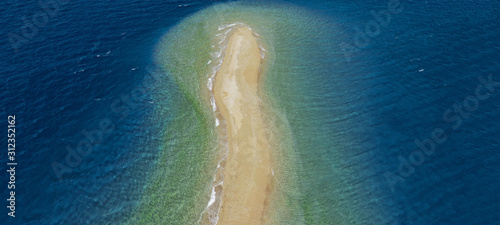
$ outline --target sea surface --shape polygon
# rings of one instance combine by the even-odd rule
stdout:
[[[90,1],[76,0],[16,1],[10,0],[0,3],[1,78],[0,115],[6,133],[8,115],[16,115],[16,218],[8,217],[7,200],[0,201],[0,224],[198,224],[212,196],[214,176],[224,149],[220,147],[224,140],[216,131],[225,121],[217,121],[210,102],[209,81],[224,49],[224,34],[232,23],[243,23],[258,33],[265,61],[265,81],[261,94],[273,135],[277,137],[275,157],[278,196],[272,206],[272,221],[277,224],[499,224],[500,217],[500,85],[477,89],[490,80],[500,83],[500,2],[494,0],[390,1],[195,1]],[[6,148],[0,156],[0,200],[9,198]],[[7,143],[6,135],[2,135],[1,142]]]

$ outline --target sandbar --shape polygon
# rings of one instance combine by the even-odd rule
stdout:
[[[266,126],[261,109],[261,101],[258,95],[259,86],[261,82],[259,68],[263,60],[260,54],[258,42],[251,29],[247,27],[240,27],[232,31],[221,67],[216,74],[213,92],[216,103],[226,123],[228,143],[228,154],[226,160],[226,168],[224,172],[224,188],[218,224],[236,224],[240,225],[253,224],[263,224],[267,222],[270,199],[273,191],[273,179],[270,143],[269,137],[266,136]]]

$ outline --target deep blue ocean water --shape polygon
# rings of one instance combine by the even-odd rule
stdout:
[[[500,87],[477,105],[455,130],[451,127],[456,123],[443,120],[443,114],[469,96],[474,96],[480,77],[500,82],[500,3],[496,1],[401,1],[404,8],[362,48],[347,60],[343,58],[324,59],[323,64],[330,60],[342,64],[342,76],[334,77],[330,74],[310,79],[323,81],[304,85],[324,108],[333,110],[323,121],[311,121],[312,126],[317,125],[318,140],[324,140],[324,146],[316,146],[318,159],[304,164],[321,170],[306,170],[299,175],[316,178],[306,189],[318,208],[332,200],[329,190],[340,180],[329,172],[337,167],[329,162],[329,156],[336,154],[330,146],[330,140],[336,137],[353,137],[342,144],[347,149],[343,166],[355,165],[360,168],[354,179],[365,187],[364,193],[352,204],[374,213],[368,224],[498,224],[500,207]],[[16,114],[16,155],[18,163],[16,174],[16,218],[7,217],[7,201],[1,200],[0,224],[121,224],[129,219],[144,191],[148,175],[158,158],[160,134],[168,125],[168,119],[151,121],[155,107],[168,107],[175,97],[161,102],[153,101],[151,92],[136,95],[132,92],[155,67],[152,62],[153,51],[160,37],[172,26],[187,16],[211,5],[217,1],[134,1],[106,2],[69,0],[63,4],[15,51],[9,41],[13,34],[22,35],[24,19],[31,21],[33,15],[44,10],[38,2],[7,1],[0,4],[2,15],[0,22],[2,75],[0,119]],[[340,41],[353,45],[357,27],[362,28],[375,18],[369,12],[387,9],[387,1],[287,1],[331,18],[344,32]],[[432,138],[432,131],[437,128],[445,129],[446,141],[436,145],[432,155],[424,155],[423,162],[391,187],[386,180],[388,172],[397,175],[402,158],[408,161],[412,151],[419,149],[413,141]],[[99,129],[101,121],[112,123],[113,131],[103,134],[102,142],[96,145],[88,155],[79,159],[69,158],[75,164],[58,178],[53,166],[65,162],[71,149],[76,149],[79,142],[86,139],[84,132]],[[8,198],[7,154],[4,150],[0,158],[2,172],[0,183],[2,200]],[[325,224],[335,211],[317,211],[309,224]],[[299,104],[295,112],[306,114],[316,109]],[[334,104],[339,104],[339,92],[342,96],[342,118]],[[347,84],[343,90],[334,90],[332,83]],[[392,218],[379,218],[375,215],[387,215]],[[297,144],[307,146],[306,140]],[[296,128],[295,133],[306,132]]]

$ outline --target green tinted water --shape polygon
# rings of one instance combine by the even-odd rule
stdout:
[[[273,158],[275,162],[276,194],[271,206],[272,224],[348,224],[361,222],[358,215],[365,210],[356,208],[357,198],[352,196],[351,185],[356,167],[340,167],[349,137],[330,133],[338,128],[321,126],[325,121],[343,114],[342,107],[325,105],[320,95],[332,95],[328,104],[335,104],[335,99],[343,97],[321,92],[317,87],[324,81],[325,75],[336,76],[331,68],[342,65],[329,58],[343,57],[336,48],[335,25],[321,16],[287,4],[255,4],[239,2],[212,6],[189,17],[168,32],[158,44],[155,61],[161,67],[166,80],[174,80],[176,92],[167,85],[160,84],[156,99],[171,99],[171,95],[177,95],[171,105],[174,109],[157,109],[158,119],[164,118],[171,121],[165,132],[161,155],[148,184],[144,198],[131,222],[154,224],[197,224],[211,197],[213,181],[221,154],[214,113],[210,104],[210,91],[208,81],[215,71],[223,53],[225,32],[229,30],[226,26],[237,23],[245,24],[257,32],[266,64],[261,68],[266,79],[261,95],[264,109],[270,129],[268,134],[276,140],[273,146]],[[339,115],[322,115],[333,111]]]

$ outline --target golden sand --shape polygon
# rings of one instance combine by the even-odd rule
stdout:
[[[231,35],[224,59],[220,69],[216,74],[213,92],[218,107],[227,124],[228,146],[229,150],[226,161],[226,168],[224,172],[224,189],[222,199],[222,205],[219,215],[218,224],[244,225],[249,224],[264,224],[267,220],[269,203],[273,189],[273,177],[269,141],[265,133],[266,128],[260,106],[261,101],[258,95],[261,58],[257,41],[252,31],[245,27],[239,27]]]

